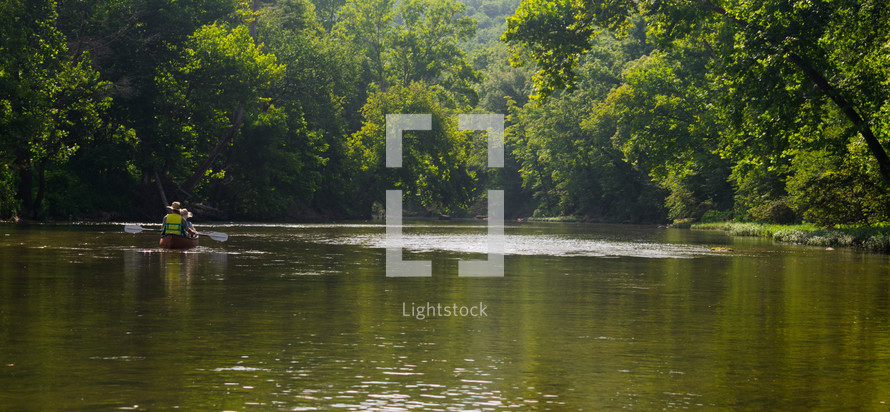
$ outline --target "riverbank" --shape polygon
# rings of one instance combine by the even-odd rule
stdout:
[[[734,236],[747,236],[771,238],[777,241],[813,246],[828,247],[848,247],[859,248],[881,252],[890,252],[890,226],[848,227],[822,228],[811,224],[783,225],[759,223],[716,222],[712,223],[696,223],[687,226],[693,230],[718,230],[727,232]]]

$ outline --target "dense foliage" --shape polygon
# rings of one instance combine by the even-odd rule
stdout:
[[[156,218],[170,201],[183,201],[202,217],[255,220],[366,217],[381,207],[386,188],[405,191],[405,207],[416,214],[484,215],[486,189],[505,189],[507,216],[574,216],[597,221],[646,222],[687,219],[716,220],[734,218],[784,223],[803,220],[823,225],[885,221],[890,217],[890,163],[885,146],[890,136],[890,8],[880,0],[803,1],[691,0],[544,1],[539,0],[224,0],[41,0],[0,3],[0,217],[73,219]],[[458,113],[499,113],[507,115],[505,168],[487,168],[485,134],[457,130]],[[385,115],[394,113],[431,113],[432,131],[405,133],[403,169],[384,167]]]
[[[666,204],[672,218],[693,218],[731,216],[730,207],[738,217],[784,223],[801,218],[824,225],[839,223],[871,223],[886,219],[890,169],[886,148],[890,133],[887,116],[890,105],[890,60],[886,49],[890,35],[890,10],[884,1],[868,0],[816,1],[772,0],[627,0],[606,2],[526,0],[510,19],[504,38],[511,46],[516,64],[527,56],[537,64],[535,91],[539,99],[558,97],[561,91],[576,89],[590,79],[585,72],[586,58],[597,51],[604,32],[631,37],[643,20],[647,39],[655,48],[639,59],[627,61],[620,80],[586,123],[608,115],[617,117],[618,129],[612,138],[629,162],[645,171],[670,191]]]

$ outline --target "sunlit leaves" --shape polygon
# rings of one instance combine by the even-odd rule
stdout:
[[[627,28],[627,18],[637,5],[633,0],[592,1],[586,0],[524,0],[514,15],[508,18],[508,30],[501,39],[510,45],[515,55],[513,61],[517,64],[522,63],[521,54],[528,53],[541,69],[535,76],[535,86],[539,97],[545,98],[557,90],[567,88],[571,89],[574,85],[579,56],[588,50],[590,39],[597,35],[603,27],[620,33]]]
[[[468,62],[465,55],[458,45],[462,41],[469,39],[475,34],[476,22],[470,18],[463,16],[465,8],[462,4],[451,0],[408,0],[399,4],[398,11],[403,25],[396,30],[386,57],[390,65],[393,80],[404,85],[412,81],[421,81],[427,84],[439,84],[449,90],[468,98],[471,104],[475,104],[475,94],[471,86],[478,81],[478,76]]]
[[[33,214],[39,212],[45,184],[44,173],[48,166],[67,161],[79,147],[90,140],[97,129],[103,125],[102,116],[110,103],[107,93],[108,83],[100,81],[98,73],[93,69],[87,52],[75,57],[69,54],[65,37],[56,27],[58,16],[54,1],[8,2],[0,9],[0,18],[4,23],[0,32],[3,40],[0,44],[0,162],[14,165],[12,171],[20,175],[19,197],[23,200],[26,213]],[[32,171],[39,174],[36,198],[32,204],[31,182]]]
[[[589,124],[611,112],[618,120],[616,139],[630,160],[649,168],[657,178],[671,177],[702,161],[693,155],[700,151],[715,152],[734,163],[733,177],[739,198],[756,203],[784,195],[784,180],[796,171],[790,166],[794,156],[828,147],[847,149],[848,140],[861,135],[878,168],[870,170],[887,179],[890,173],[886,152],[879,144],[890,140],[888,128],[890,61],[888,54],[890,14],[886,2],[846,0],[833,1],[749,0],[709,1],[675,0],[646,0],[638,2],[639,10],[612,2],[599,3],[600,13],[591,13],[593,2],[527,0],[512,18],[504,38],[518,54],[529,55],[539,67],[535,85],[540,96],[545,97],[560,89],[573,89],[582,78],[577,71],[579,59],[596,43],[589,41],[598,30],[613,29],[638,11],[648,22],[650,35],[661,48],[660,62],[651,61],[642,68],[631,70],[606,102],[597,107]],[[690,58],[683,50],[696,50],[707,59]],[[834,164],[848,170],[852,164]],[[861,180],[865,174],[847,174]],[[838,124],[838,113],[846,119]],[[799,167],[815,164],[804,162]]]
[[[190,86],[195,91],[212,93],[218,98],[228,101],[247,100],[252,91],[267,85],[283,73],[285,67],[276,63],[276,56],[262,52],[252,39],[246,26],[240,25],[230,30],[217,24],[202,27],[192,36],[184,54],[185,64],[178,70],[191,82]]]
[[[385,89],[391,85],[398,84],[404,87],[413,82],[422,82],[428,85],[439,85],[470,104],[477,103],[473,86],[480,79],[457,44],[474,36],[476,24],[471,18],[462,15],[466,9],[462,4],[453,0],[409,0],[396,4],[391,0],[349,1],[341,10],[339,21],[333,31],[364,56],[366,65],[377,87]]]
[[[163,126],[160,130],[167,150],[156,154],[158,160],[167,161],[156,166],[165,168],[173,165],[181,170],[177,173],[183,179],[192,171],[196,163],[206,156],[231,125],[238,106],[262,104],[261,91],[284,73],[285,66],[278,64],[275,56],[264,52],[253,41],[246,26],[240,25],[230,29],[220,24],[213,24],[201,28],[192,35],[182,51],[180,59],[160,69],[156,81],[163,94],[163,101],[159,102],[164,114],[158,119]]]
[[[475,179],[467,164],[470,143],[466,132],[457,132],[457,116],[443,108],[438,95],[444,92],[415,82],[406,87],[394,86],[385,92],[378,92],[370,96],[362,112],[365,121],[362,128],[349,138],[349,154],[356,171],[358,189],[364,193],[368,208],[373,201],[382,201],[386,189],[403,189],[407,204],[419,204],[428,211],[447,212],[467,206],[472,199]],[[432,131],[408,131],[403,134],[403,168],[386,168],[384,162],[386,114],[428,113],[432,115]]]

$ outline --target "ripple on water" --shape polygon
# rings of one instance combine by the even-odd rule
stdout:
[[[222,367],[213,369],[214,372],[233,371],[251,372],[254,371],[269,371],[269,369],[252,367],[249,367],[241,365],[230,367]]]
[[[681,244],[667,244],[661,243],[569,238],[552,235],[520,235],[508,234],[504,236],[505,255],[540,255],[560,257],[631,257],[654,258],[691,258],[707,255],[726,254],[715,252],[704,246]],[[447,251],[461,253],[487,253],[488,238],[486,234],[427,234],[403,234],[401,245],[405,249],[415,252]],[[317,237],[314,241],[318,243],[340,245],[355,245],[373,248],[387,248],[387,240],[385,234],[362,234],[346,237]]]

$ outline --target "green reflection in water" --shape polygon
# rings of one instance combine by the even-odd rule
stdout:
[[[539,251],[507,256],[505,278],[471,279],[457,277],[457,260],[484,258],[484,250],[459,244],[478,241],[485,224],[416,222],[405,230],[416,248],[405,252],[406,258],[433,260],[433,278],[385,278],[381,225],[231,225],[212,228],[232,235],[226,244],[202,238],[202,247],[186,253],[156,250],[156,236],[124,234],[119,226],[0,226],[0,410],[172,408],[192,410],[425,408],[429,409],[669,409],[701,406],[709,410],[882,409],[890,400],[890,325],[888,321],[888,257],[848,250],[828,251],[710,233],[628,226],[543,224],[507,225],[508,242]],[[421,320],[404,315],[403,308],[428,304],[486,305],[488,317],[432,317]],[[606,250],[607,257],[563,256],[558,249],[581,246]],[[731,247],[731,252],[710,252],[712,246]]]

